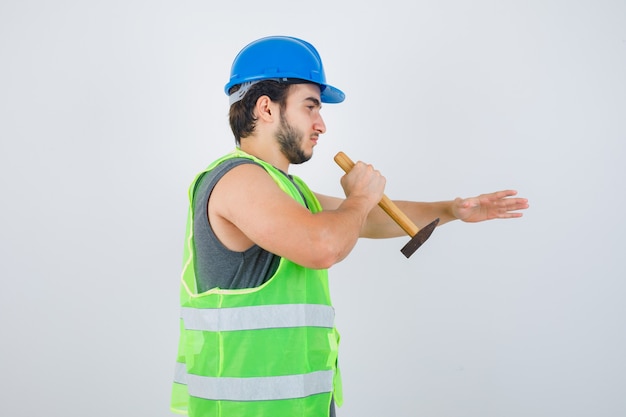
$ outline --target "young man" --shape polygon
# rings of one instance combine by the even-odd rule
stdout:
[[[171,410],[191,416],[257,417],[334,416],[334,402],[341,404],[341,383],[337,366],[338,339],[328,288],[327,269],[347,256],[360,237],[381,238],[403,236],[404,232],[377,206],[383,195],[386,179],[370,165],[360,162],[341,179],[346,198],[336,198],[313,193],[300,178],[288,175],[290,165],[303,163],[311,158],[319,136],[327,131],[320,112],[322,103],[340,103],[345,94],[327,83],[319,54],[312,45],[299,39],[279,36],[260,39],[246,46],[235,58],[226,91],[230,98],[230,122],[237,145],[236,151],[217,160],[196,177],[190,188],[190,205],[181,293],[181,336]],[[529,207],[525,199],[514,197],[515,191],[501,191],[472,198],[433,203],[397,202],[398,206],[419,226],[439,217],[441,224],[458,219],[469,222],[522,216],[515,211]]]

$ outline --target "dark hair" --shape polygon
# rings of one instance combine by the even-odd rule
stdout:
[[[293,83],[280,82],[273,80],[265,80],[252,85],[241,100],[231,105],[229,112],[229,118],[230,126],[235,138],[236,144],[240,146],[240,139],[250,136],[254,131],[257,120],[254,115],[254,110],[258,99],[262,96],[267,96],[274,102],[279,104],[281,112],[285,110],[289,87]],[[237,85],[230,88],[229,95],[238,90],[240,86]]]

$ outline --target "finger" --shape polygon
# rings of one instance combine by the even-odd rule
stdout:
[[[492,194],[498,199],[503,199],[509,197],[511,197],[517,195],[517,191],[516,190],[512,190],[508,189],[510,190],[504,190],[498,191]]]
[[[522,217],[523,215],[523,213],[513,212],[507,212],[499,215],[498,218],[502,219],[517,218]]]
[[[522,217],[523,213],[516,212],[519,210],[523,210],[528,208],[528,204],[523,199],[519,199],[522,201],[510,201],[505,207],[500,210],[499,217],[506,218]]]
[[[510,199],[502,200],[506,205],[507,209],[514,210],[528,208],[528,200],[523,198],[517,198],[513,199]]]

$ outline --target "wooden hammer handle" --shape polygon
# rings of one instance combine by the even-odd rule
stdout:
[[[411,237],[415,236],[420,230],[410,219],[407,215],[402,212],[393,201],[383,194],[381,201],[379,202],[379,206]],[[335,162],[347,173],[355,166],[354,162],[344,153],[339,151],[334,158]]]

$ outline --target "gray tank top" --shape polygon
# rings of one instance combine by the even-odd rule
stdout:
[[[197,182],[194,192],[193,208],[194,212],[193,235],[193,241],[195,248],[195,271],[198,288],[198,292],[203,292],[216,287],[223,289],[234,289],[251,288],[259,286],[268,280],[275,272],[281,258],[255,245],[243,252],[231,251],[220,242],[209,223],[207,210],[209,198],[217,182],[231,169],[242,164],[255,162],[245,158],[236,158],[225,161],[209,172],[204,174]]]

